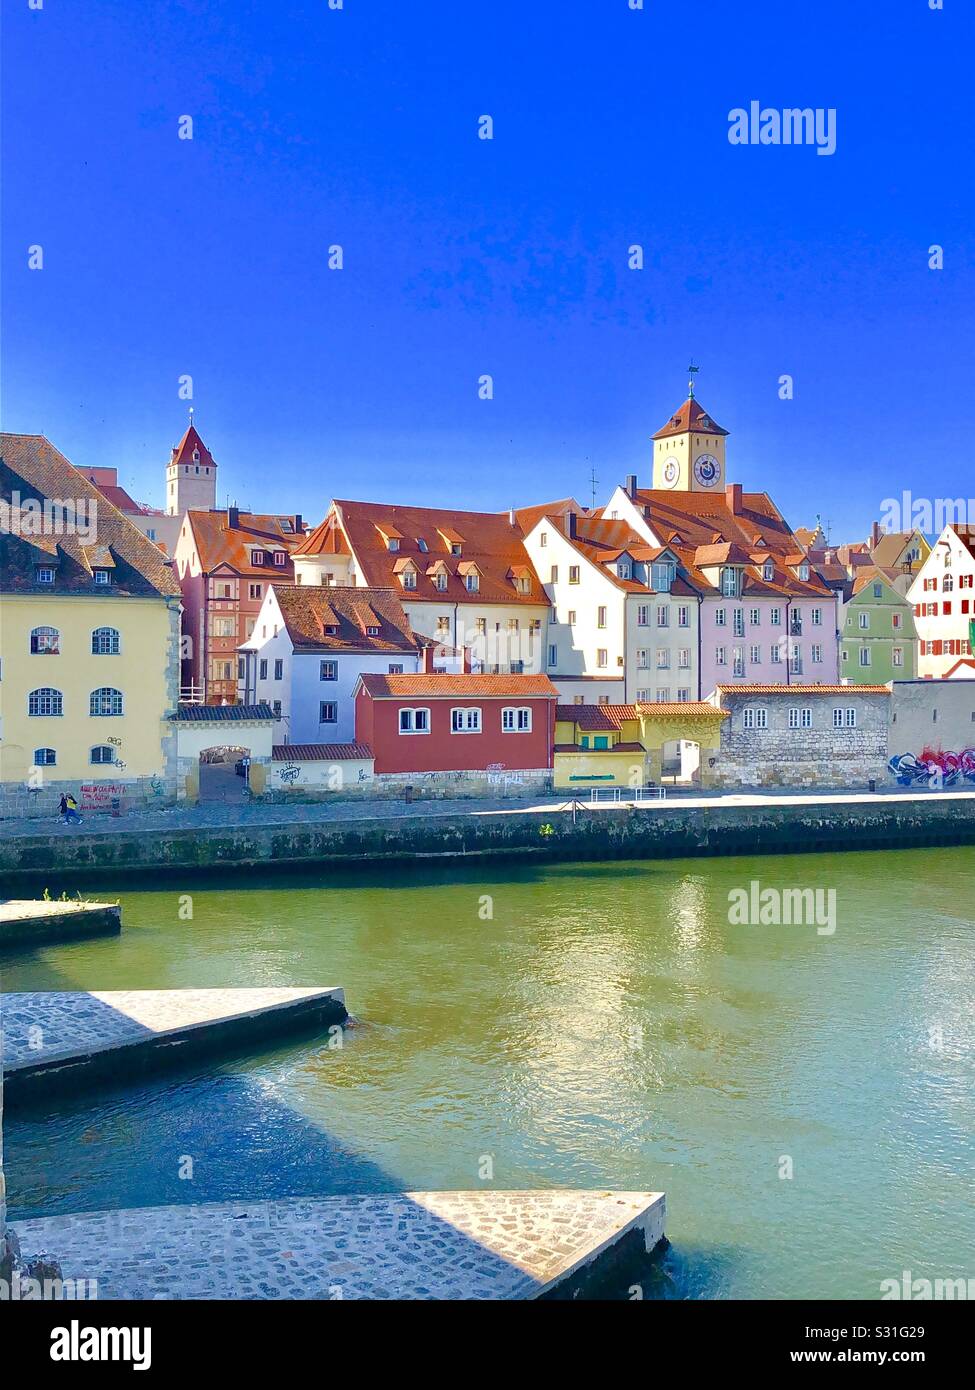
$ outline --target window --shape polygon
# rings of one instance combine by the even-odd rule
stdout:
[[[53,584],[55,579],[55,572],[53,568],[43,566],[37,568],[35,573],[36,577],[37,584]]]
[[[550,583],[554,584],[558,582],[559,572],[557,565],[552,565],[550,572]]]
[[[847,728],[856,728],[856,710],[853,708],[833,708],[833,725],[834,729]]]
[[[859,652],[859,665],[864,668],[871,666],[871,651],[869,647],[862,647]]]
[[[597,627],[602,629],[606,627],[607,615],[606,607],[601,606],[597,610]]]
[[[670,670],[670,649],[665,647],[656,648],[656,669],[661,670]]]
[[[54,749],[50,748],[39,748],[34,750],[33,761],[34,766],[52,766],[56,765],[56,753]]]
[[[569,584],[578,584],[580,581],[580,566],[569,566]]]
[[[466,576],[466,587],[468,592],[477,592],[479,589],[479,575],[473,571]]]
[[[391,552],[398,552],[400,548],[400,541],[398,537],[388,536],[386,539],[387,550]]]
[[[789,711],[788,723],[790,729],[809,728],[812,726],[812,712],[811,708],[807,708],[791,707]]]
[[[669,562],[660,561],[651,564],[651,582],[650,587],[657,592],[669,592],[675,576],[675,566]]]
[[[461,556],[463,552],[462,543],[458,542],[453,542],[451,545],[451,554],[455,556]]]
[[[813,644],[811,648],[811,661],[815,664],[821,664],[822,660],[822,646],[819,644]]]
[[[742,608],[735,608],[733,611],[733,634],[737,637],[744,637],[744,616]]]
[[[774,643],[771,645],[770,652],[771,660],[774,665],[782,662],[782,649],[780,643]]]
[[[690,692],[689,688],[678,688],[677,693],[677,701],[682,703],[685,702],[689,702],[690,698]]]
[[[265,552],[261,549],[255,549],[251,551],[251,564],[256,567],[264,566],[265,562]]]
[[[541,532],[539,538],[539,543],[541,547],[547,546],[547,533]]]
[[[781,625],[781,609],[777,607],[773,607],[770,611],[770,622],[772,626],[777,626]]]
[[[639,669],[646,669],[649,665],[649,649],[638,649],[637,656],[637,664]]]
[[[658,605],[656,611],[656,618],[658,627],[665,628],[669,626],[669,607],[662,605]]]
[[[220,615],[214,615],[211,621],[211,633],[213,637],[226,638],[236,636],[236,620],[234,616]]]
[[[723,608],[718,608],[715,612],[715,626],[726,626],[726,610]]]
[[[593,740],[593,748],[596,750],[607,750],[609,747],[609,739],[607,735],[594,735]]]
[[[238,681],[241,681],[245,679],[245,660],[243,656],[239,656],[238,659],[238,666],[237,673]]]
[[[892,665],[895,667],[903,667],[903,648],[894,647],[892,651]]]
[[[891,614],[892,622],[892,628],[896,631],[902,629],[902,613],[895,612]],[[968,612],[968,601],[962,601],[962,612]]]
[[[752,626],[760,626],[760,609],[756,608],[749,609],[749,624]]]
[[[39,627],[32,630],[30,634],[30,653],[35,654],[59,654],[59,631],[51,627]]]
[[[774,579],[774,564],[770,561],[766,561],[763,566],[762,577],[765,582],[772,582]]]
[[[333,681],[338,679],[338,664],[336,660],[322,660],[320,663],[320,681]]]
[[[256,600],[262,597],[263,586],[259,583],[251,583],[249,586],[249,598],[252,600]]]
[[[416,540],[418,550],[422,553],[428,553],[429,548],[426,539],[419,536]]]
[[[604,668],[608,666],[608,653],[607,649],[597,649],[597,667]]]
[[[259,679],[266,680],[268,672],[268,663],[267,659],[261,659],[259,662]]]
[[[440,570],[435,577],[435,586],[439,592],[446,591],[448,584],[448,575],[446,571]]]
[[[810,575],[810,571],[808,563],[804,563],[799,566],[798,573],[799,579],[803,582],[808,582]]]
[[[106,569],[100,569],[96,568],[93,572],[93,580],[96,585],[108,586],[111,582],[111,572]]]
[[[532,711],[530,707],[504,707],[502,711],[502,732],[531,732],[532,726]]]
[[[656,701],[660,703],[670,703],[670,688],[657,688],[656,693]]]
[[[763,730],[767,728],[767,709],[748,707],[743,712],[743,728],[746,730]]]
[[[690,649],[679,649],[678,654],[678,667],[681,669],[689,669],[691,662],[691,653]]]
[[[280,718],[282,713],[282,702],[279,700],[274,700],[272,704],[272,711],[275,718]]]
[[[337,702],[324,701],[319,704],[319,723],[336,723],[338,719],[338,707]]]
[[[738,676],[744,676],[745,670],[743,647],[735,647],[733,650],[733,675]]]
[[[451,733],[466,733],[470,732],[477,733],[481,732],[481,708],[468,707],[452,708],[451,715]]]
[[[860,612],[858,616],[858,625],[861,630],[868,630],[870,623],[870,616],[868,612]]]
[[[91,717],[108,717],[121,716],[123,712],[123,700],[122,693],[116,689],[108,687],[102,687],[91,692],[89,709]]]
[[[100,627],[92,631],[91,648],[92,654],[120,654],[120,634],[117,629],[110,627]]]
[[[679,606],[677,611],[678,613],[678,626],[685,628],[689,626],[689,606]]]
[[[90,750],[90,765],[110,765],[115,763],[116,759],[116,751],[114,747],[109,745],[95,745]]]
[[[823,609],[817,607],[811,610],[811,617],[812,625],[817,626],[822,626]]]
[[[568,610],[567,619],[569,626],[576,624],[577,620],[577,615],[576,610]]]
[[[285,567],[287,560],[287,552],[283,550],[275,550],[273,554],[273,561],[275,566],[280,567]]]
[[[401,576],[402,586],[405,590],[416,590],[416,572],[412,570],[404,570]]]
[[[876,599],[881,599],[883,592],[882,584],[875,584],[872,586],[873,596]]]
[[[487,620],[482,617],[475,620],[475,628],[477,635],[486,636],[487,626]]]
[[[632,569],[630,561],[626,560],[620,560],[617,565],[617,574],[620,579],[627,580],[631,579],[631,573]]]
[[[726,655],[726,648],[722,646],[716,647],[716,665],[720,666],[724,666],[727,664]]]
[[[274,662],[274,680],[280,680],[283,678],[283,659],[276,659]]]
[[[649,605],[638,605],[637,614],[637,626],[649,626],[650,617],[649,619],[650,610]]]
[[[556,644],[550,644],[548,650],[548,666],[555,667],[558,663],[558,649]]]
[[[726,567],[721,570],[721,582],[720,584],[721,594],[726,597],[737,597],[739,593],[739,578],[738,571],[732,567]]]
[[[761,647],[757,645],[753,645],[749,647],[749,660],[752,665],[760,664],[761,660]]]
[[[399,733],[404,734],[427,734],[430,730],[430,712],[428,708],[401,708],[399,712]]]
[[[947,573],[943,576],[942,585],[942,592],[953,592],[953,576]]]

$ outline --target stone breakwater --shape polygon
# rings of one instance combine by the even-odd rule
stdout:
[[[13,884],[42,877],[70,882],[96,875],[155,877],[190,871],[239,871],[243,868],[482,856],[585,860],[760,854],[943,845],[975,842],[975,794],[928,794],[913,796],[868,795],[749,798],[572,811],[542,807],[529,810],[469,812],[432,817],[423,815],[237,825],[154,828],[151,834],[121,827],[114,834],[66,837],[48,833],[11,837],[0,844],[0,882]]]

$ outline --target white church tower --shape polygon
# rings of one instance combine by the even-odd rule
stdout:
[[[216,463],[200,437],[193,423],[191,410],[190,424],[178,445],[173,448],[167,471],[165,511],[167,515],[181,517],[189,510],[210,510],[216,507]]]

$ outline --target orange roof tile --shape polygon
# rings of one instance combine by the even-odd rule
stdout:
[[[654,434],[653,439],[660,439],[690,431],[725,436],[728,432],[717,424],[707,413],[696,398],[689,397],[666,424]]]
[[[396,592],[391,589],[372,589],[330,586],[322,587],[274,583],[273,588],[288,633],[296,650],[317,652],[349,650],[383,652],[416,652],[419,645]],[[364,630],[366,626],[379,626],[379,634],[369,636]],[[326,633],[327,626],[335,626],[336,632]]]
[[[177,446],[172,448],[171,464],[198,464],[216,468],[216,463],[197,431],[195,426],[191,424],[186,431]],[[193,457],[195,451],[199,452],[199,460]]]
[[[406,674],[400,675],[389,675],[378,673],[365,673],[359,678],[363,686],[373,698],[547,698],[558,699],[558,692],[547,676],[543,675]]]
[[[278,516],[239,512],[237,527],[229,527],[229,511],[189,511],[187,515],[194,537],[203,572],[209,574],[223,566],[241,575],[288,582],[294,576],[290,553],[301,539],[297,532],[284,530]],[[286,552],[286,562],[283,566],[251,564],[251,553],[257,549],[271,554],[276,550]]]

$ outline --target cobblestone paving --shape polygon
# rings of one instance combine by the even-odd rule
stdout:
[[[24,1253],[49,1253],[59,1260],[65,1278],[97,1280],[99,1299],[167,1298],[322,1299],[524,1299],[534,1297],[582,1265],[589,1264],[634,1226],[643,1229],[646,1249],[651,1250],[664,1235],[664,1199],[661,1193],[546,1191],[416,1193],[175,1206],[69,1216],[14,1223]]]
[[[176,1031],[234,1017],[257,1017],[272,1009],[285,1009],[301,1000],[331,994],[343,995],[341,990],[302,988],[196,989],[98,992],[0,993],[0,1039],[4,1073],[51,1060],[84,1055]]]
[[[142,813],[130,813],[121,818],[89,813],[81,826],[61,824],[53,817],[2,821],[3,838],[43,836],[88,836],[140,834],[159,829],[241,827],[273,824],[292,825],[383,819],[531,812],[544,815],[568,806],[572,793],[563,791],[543,798],[505,799],[428,800],[409,804],[384,799],[307,804],[214,803]],[[972,799],[975,792],[958,790],[917,792],[896,787],[874,793],[826,790],[819,792],[770,791],[694,795],[681,790],[674,796],[669,789],[665,801],[649,800],[638,804],[652,812],[674,807],[711,807],[731,804],[752,807],[786,803],[805,805],[836,801],[863,803],[900,799]],[[591,809],[602,811],[617,809],[621,803],[601,801]],[[588,789],[581,790],[580,799],[589,810]]]

